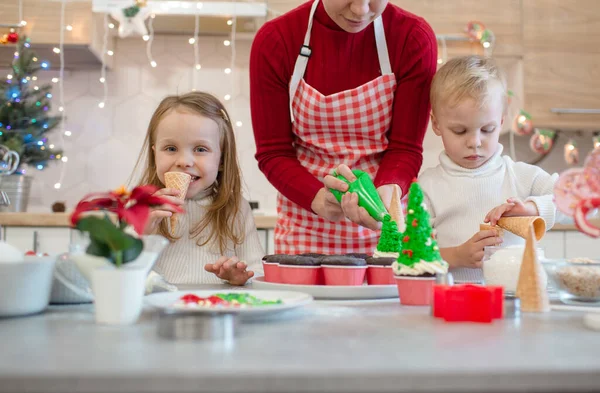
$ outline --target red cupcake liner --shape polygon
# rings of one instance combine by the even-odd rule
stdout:
[[[367,268],[367,266],[344,266],[322,265],[325,285],[340,286],[359,286],[363,284]]]
[[[262,263],[263,265],[265,280],[267,282],[275,283],[279,283],[281,282],[280,275],[279,263],[275,262],[267,262],[263,261]]]
[[[287,265],[279,265],[279,278],[281,283],[296,285],[322,285],[323,281],[323,272],[321,266],[309,266]]]
[[[369,265],[366,273],[367,283],[370,285],[395,285],[396,283],[393,270],[391,266]]]
[[[428,305],[432,304],[433,298],[433,289],[435,282],[435,277],[427,277],[395,276],[396,283],[398,288],[400,303],[404,305]]]

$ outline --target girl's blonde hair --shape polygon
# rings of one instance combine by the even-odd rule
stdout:
[[[218,124],[220,135],[221,160],[216,180],[212,187],[213,196],[212,201],[206,208],[207,212],[205,216],[190,232],[190,237],[196,237],[208,229],[207,234],[198,240],[198,245],[203,246],[208,244],[217,245],[220,252],[224,255],[229,239],[235,244],[240,244],[245,240],[240,218],[241,188],[241,172],[239,167],[234,133],[229,115],[221,102],[211,94],[203,92],[192,92],[179,96],[168,96],[160,103],[151,118],[143,146],[135,168],[134,173],[143,170],[139,180],[138,184],[151,184],[162,188],[166,187],[158,178],[155,158],[152,147],[155,145],[157,128],[164,116],[175,110],[184,110],[213,120]],[[172,242],[178,239],[169,232],[166,220],[162,220],[158,228],[158,233],[167,238]]]
[[[505,76],[501,70],[493,59],[475,55],[454,58],[445,63],[437,72],[433,78],[430,95],[432,110],[434,115],[441,105],[455,106],[467,98],[475,99],[482,107],[486,105],[495,87],[501,87],[505,111],[507,106],[507,92]]]

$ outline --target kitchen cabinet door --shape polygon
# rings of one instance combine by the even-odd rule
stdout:
[[[21,250],[22,252],[33,251],[55,255],[69,251],[70,237],[71,230],[67,228],[41,227],[5,227],[5,241]]]

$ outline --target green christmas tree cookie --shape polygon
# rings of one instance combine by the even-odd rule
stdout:
[[[430,223],[430,215],[427,210],[421,186],[414,180],[409,190],[407,215],[406,218],[406,229],[402,237],[401,246],[402,250],[398,258],[398,262],[403,265],[411,267],[422,261],[429,262],[438,262],[443,261]]]
[[[381,252],[387,252],[400,253],[401,249],[401,238],[402,234],[399,232],[398,227],[396,222],[392,220],[390,215],[386,214],[383,220],[382,229],[377,247],[377,250]]]

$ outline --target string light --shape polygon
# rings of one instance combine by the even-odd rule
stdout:
[[[197,12],[195,13],[194,30],[194,34],[193,38],[194,42],[193,46],[194,54],[194,68],[192,71],[192,91],[196,91],[197,79],[197,73],[201,68],[199,61],[199,41],[198,43],[199,29],[200,25],[199,24],[200,20],[199,13]],[[198,5],[202,3],[197,3],[197,9],[202,8]]]
[[[228,21],[227,19],[227,25],[230,26],[234,23],[233,22],[230,18]]]
[[[223,44],[225,45],[223,46],[230,46],[231,44],[232,43],[228,40],[224,40]]]
[[[242,127],[243,123],[241,121],[237,121],[236,124],[237,127]]]
[[[229,101],[231,99],[231,95],[227,94],[224,96],[224,100]]]
[[[52,78],[52,82],[54,83],[58,83],[59,82],[59,78],[58,78],[54,77],[56,78]]]
[[[68,25],[65,27],[67,31],[72,31],[73,29],[74,28],[70,25]]]
[[[157,63],[153,60],[152,53],[152,45],[154,38],[154,34],[153,21],[155,17],[155,14],[151,14],[151,16],[148,25],[149,34],[147,42],[146,51],[147,57],[150,64],[153,68],[157,68]]]
[[[224,70],[225,74],[231,74],[232,70],[231,68],[225,68]]]
[[[188,40],[189,44],[193,44],[191,45],[195,44],[196,41],[195,38],[191,38]]]
[[[64,110],[65,103],[64,102],[64,87],[63,83],[64,79],[64,39],[65,23],[65,14],[66,0],[62,0],[61,3],[60,27],[59,48],[59,52],[54,52],[60,54],[60,59],[59,78],[53,78],[53,82],[58,83],[59,91],[59,110],[61,118],[61,131],[60,136],[61,142],[61,146],[65,146],[63,136],[65,133],[66,114]],[[62,162],[59,180],[55,185],[55,189],[60,189],[66,172],[66,168],[65,161]],[[50,149],[53,149],[53,145],[51,145]],[[55,79],[59,79],[56,82]]]
[[[230,40],[231,54],[231,63],[230,67],[225,69],[225,74],[231,74],[235,67],[236,61],[236,47],[235,45],[236,41],[237,19],[237,11],[236,7],[237,3],[235,1],[233,4],[233,14],[231,20],[231,36]],[[230,95],[234,98],[236,93],[235,78],[231,77],[230,79],[231,87],[230,86],[231,91]],[[235,104],[233,104],[230,109],[230,118],[233,119],[235,118]]]
[[[108,56],[113,56],[114,54],[115,53],[111,50],[108,50],[107,53]]]
[[[72,134],[72,132],[70,131],[64,131],[64,135],[68,137],[70,137]]]
[[[148,41],[150,38],[150,36],[148,35],[143,35],[143,37],[142,37],[144,41]]]
[[[107,47],[108,45],[109,25],[108,14],[104,14],[104,26],[103,45],[101,61],[102,62],[101,71],[101,75],[99,79],[100,82],[103,86],[103,100],[97,105],[100,109],[104,108],[108,97],[108,85],[106,82],[106,68],[107,68],[105,55],[108,51]]]
[[[115,27],[116,26],[112,23],[109,23],[108,26],[110,29],[114,29]]]
[[[600,136],[597,136],[597,135],[593,137],[593,143],[594,149],[599,149],[600,147]]]
[[[53,48],[53,52],[57,54],[61,53],[61,50],[59,48],[55,47]]]

